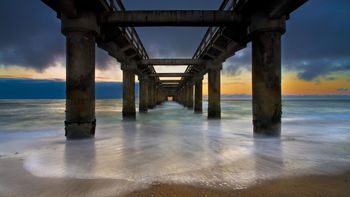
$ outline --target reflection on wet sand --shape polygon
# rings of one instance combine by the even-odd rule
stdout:
[[[91,175],[95,174],[96,162],[96,151],[95,142],[93,139],[77,141],[68,141],[65,143],[64,150],[64,167],[61,168],[64,169],[65,176],[70,177],[76,177],[76,175],[79,175],[81,179],[82,177],[81,177],[87,170]]]
[[[283,175],[284,165],[282,148],[281,143],[281,139],[279,136],[275,137],[268,136],[254,135],[254,146],[255,174],[256,180],[260,179],[276,177]]]

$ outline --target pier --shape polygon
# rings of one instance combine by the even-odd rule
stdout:
[[[95,133],[96,122],[95,115],[95,50],[96,46],[106,51],[120,63],[123,74],[123,106],[122,113],[125,120],[136,120],[135,91],[135,83],[136,75],[140,85],[139,102],[139,113],[146,113],[163,102],[169,97],[196,113],[202,113],[202,88],[203,76],[208,74],[208,119],[221,119],[220,94],[220,81],[223,62],[228,58],[234,56],[236,52],[246,47],[248,43],[252,42],[252,57],[253,117],[254,133],[275,135],[281,133],[281,38],[286,30],[286,21],[291,13],[304,4],[308,0],[224,0],[218,10],[178,10],[130,11],[126,10],[121,0],[41,0],[48,6],[56,12],[58,17],[61,21],[62,32],[66,37],[67,57],[66,74],[66,112],[65,129],[67,139],[77,139],[93,137]],[[170,26],[202,27],[208,27],[207,31],[191,59],[154,59],[149,57],[134,27],[142,27],[155,26],[159,27]],[[184,73],[157,73],[154,67],[158,65],[167,66],[188,66]],[[181,78],[178,80],[161,80],[162,77],[171,78]]]

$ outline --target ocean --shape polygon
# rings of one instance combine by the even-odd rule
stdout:
[[[23,158],[23,167],[34,176],[41,177],[88,179],[109,179],[122,180],[118,187],[119,192],[130,191],[157,182],[165,183],[196,184],[213,187],[242,189],[263,180],[279,177],[288,176],[340,173],[350,168],[350,100],[299,100],[290,99],[283,101],[282,130],[280,137],[254,137],[252,130],[252,109],[250,100],[222,100],[222,120],[206,120],[207,103],[203,102],[204,110],[203,114],[196,114],[174,102],[166,102],[145,114],[137,114],[137,121],[123,121],[121,114],[122,100],[96,100],[96,113],[97,123],[95,139],[72,141],[66,141],[64,135],[65,100],[0,100],[0,159],[19,157]]]

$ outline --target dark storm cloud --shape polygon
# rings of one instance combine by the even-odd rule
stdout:
[[[331,73],[339,71],[350,71],[349,63],[350,57],[350,43],[349,39],[350,31],[350,24],[348,20],[350,17],[350,1],[346,0],[329,1],[327,0],[318,0],[316,1],[309,1],[291,15],[290,19],[287,23],[287,31],[283,36],[282,49],[282,60],[283,64],[287,70],[293,70],[298,72],[298,77],[303,80],[317,80],[318,77],[324,77],[329,80],[335,79],[331,77],[326,77]],[[243,68],[248,68],[251,63],[251,52],[245,59],[235,56],[229,59],[229,63],[224,71],[235,74]]]
[[[334,80],[334,77],[327,77],[330,73],[337,72],[343,72],[350,71],[350,58],[336,58],[332,59],[316,59],[305,61],[293,62],[290,64],[286,65],[286,68],[290,70],[297,70],[298,72],[298,77],[301,79],[308,81],[317,80],[319,76],[320,77],[325,77],[326,80]]]
[[[117,64],[117,61],[113,58],[110,56],[109,56],[107,52],[101,49],[97,48],[96,49],[96,66],[100,69],[108,69],[109,67]]]
[[[0,22],[1,26],[0,47],[0,64],[9,65],[16,65],[33,68],[41,70],[54,61],[57,57],[61,56],[64,49],[64,43],[63,36],[59,35],[60,29],[59,24],[55,17],[55,13],[51,12],[40,2],[35,0],[4,0],[0,2]]]
[[[65,38],[60,32],[60,22],[56,17],[56,13],[48,8],[45,4],[38,0],[2,0],[0,3],[0,23],[1,27],[0,34],[0,64],[7,66],[17,65],[28,68],[32,68],[40,71],[46,68],[59,58],[65,57]],[[97,65],[101,68],[105,68],[111,59],[103,52],[97,50]]]
[[[240,51],[236,52],[235,56],[226,60],[223,67],[223,73],[229,75],[235,76],[239,75],[245,70],[251,71],[251,44],[248,44],[246,48]]]
[[[350,24],[348,20],[350,17],[350,1],[346,0],[329,1],[325,0],[320,0],[316,1],[310,1],[308,2],[294,14],[291,17],[287,24],[287,31],[284,36],[283,45],[283,63],[286,65],[287,69],[299,70],[298,76],[299,78],[307,81],[316,80],[320,77],[325,77],[326,79],[329,74],[340,71],[350,71],[350,44],[348,36],[350,33]]]

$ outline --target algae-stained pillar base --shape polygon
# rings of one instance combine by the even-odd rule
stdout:
[[[251,33],[252,39],[252,77],[253,99],[253,117],[254,133],[258,134],[279,135],[281,131],[281,116],[282,112],[281,103],[281,36],[285,29],[285,19],[271,20],[260,14],[256,14],[252,19]]]
[[[95,36],[99,31],[96,21],[95,15],[91,13],[82,13],[79,17],[74,19],[70,19],[62,15],[62,32],[66,37],[66,87],[66,109],[65,132],[66,137],[68,140],[75,139],[81,139],[93,137],[95,133],[96,122],[95,117]]]
[[[149,79],[147,77],[143,76],[139,77],[140,86],[139,93],[139,112],[142,113],[147,113],[148,109],[148,93]]]
[[[130,68],[134,65],[127,65],[129,64],[122,63],[123,77],[123,106],[122,111],[123,119],[126,120],[135,120],[136,118],[135,99],[135,76],[134,69]]]
[[[208,71],[208,118],[211,119],[219,119],[221,118],[221,114],[220,93],[220,82],[222,65],[217,66],[213,65],[210,65]]]
[[[195,99],[194,112],[197,113],[202,113],[203,109],[202,111],[202,82],[203,78],[201,77],[202,78],[197,78],[195,82]]]

